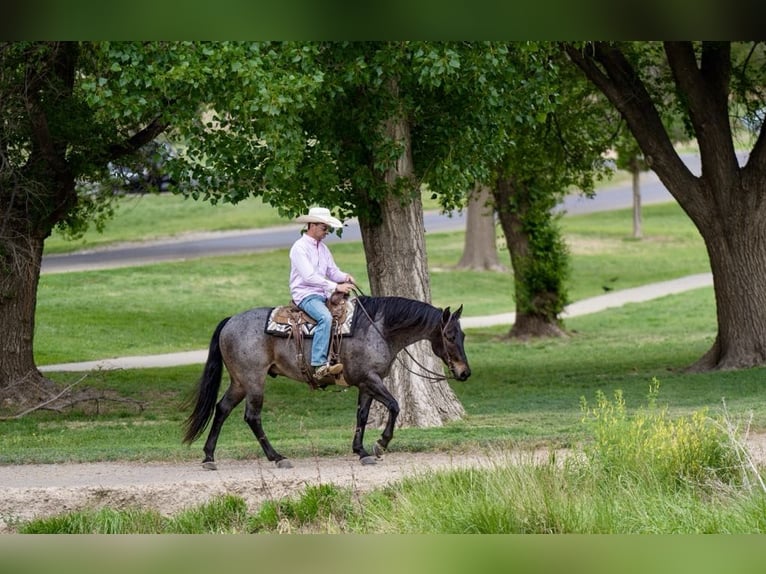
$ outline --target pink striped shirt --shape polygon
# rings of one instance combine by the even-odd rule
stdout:
[[[305,234],[295,242],[290,251],[291,268],[289,285],[292,299],[297,304],[309,295],[317,294],[327,298],[334,292],[338,283],[347,280],[347,274],[341,271],[336,265],[329,248],[323,243]]]

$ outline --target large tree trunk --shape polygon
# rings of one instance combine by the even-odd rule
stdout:
[[[0,407],[7,409],[35,404],[49,397],[53,387],[52,383],[43,377],[36,367],[33,354],[34,321],[43,241],[33,238],[25,238],[13,242],[5,238],[0,243],[0,335]],[[10,235],[6,229],[3,235]]]
[[[737,369],[766,364],[766,250],[766,204],[762,201],[757,201],[749,208],[738,209],[727,218],[709,217],[702,231],[708,251],[714,283],[718,330],[714,345],[689,369],[693,371],[704,371],[714,369]],[[730,193],[731,197],[752,196],[744,186],[734,186]]]
[[[766,134],[762,129],[744,167],[739,166],[731,131],[729,114],[731,67],[731,42],[703,42],[701,51],[697,54],[691,42],[665,42],[665,54],[675,82],[675,89],[681,96],[700,148],[701,176],[694,176],[676,152],[650,96],[638,73],[617,45],[595,42],[586,52],[567,45],[566,51],[572,59],[623,115],[643,152],[647,162],[694,223],[705,241],[713,276],[717,310],[718,332],[713,346],[690,368],[695,371],[744,368],[766,364],[766,239]]]
[[[470,194],[467,209],[467,217],[464,250],[457,267],[459,269],[479,271],[506,271],[505,267],[499,263],[494,213],[491,192],[488,186],[477,184]]]
[[[552,277],[550,281],[542,280],[535,268],[535,258],[544,256],[533,248],[529,230],[524,221],[530,217],[533,209],[532,200],[524,185],[516,183],[510,178],[499,178],[493,192],[500,222],[505,236],[514,273],[514,287],[516,307],[515,323],[507,335],[512,338],[548,337],[565,335],[558,315],[564,306],[564,295],[561,291],[560,278]]]
[[[419,197],[404,205],[399,197],[389,195],[380,203],[381,221],[373,223],[359,219],[366,257],[371,293],[376,296],[401,296],[427,302],[431,299],[424,231],[422,202]],[[437,381],[414,374],[424,372],[403,350],[393,365],[385,383],[399,403],[401,409],[396,426],[430,427],[441,426],[446,422],[462,418],[464,409],[446,381]],[[411,178],[413,172],[408,125],[404,119],[396,119],[386,126],[388,135],[405,144],[405,152],[398,161],[395,169],[388,170],[385,174],[386,183],[392,184],[400,178]],[[428,342],[422,341],[407,348],[414,358],[431,371],[444,372],[443,364],[433,353]],[[387,411],[375,403],[370,415],[370,424],[379,426],[383,424],[388,415]]]

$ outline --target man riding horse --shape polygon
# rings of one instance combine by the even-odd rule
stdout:
[[[296,222],[307,224],[300,237],[292,246],[290,252],[291,267],[289,285],[292,299],[295,304],[317,322],[313,337],[310,364],[314,371],[314,378],[320,382],[330,379],[344,370],[342,363],[329,364],[328,354],[333,318],[326,304],[329,297],[335,292],[346,294],[353,288],[355,282],[353,277],[338,268],[328,247],[321,241],[336,228],[342,227],[342,222],[331,215],[328,209],[321,207],[312,207],[308,214],[297,217]]]

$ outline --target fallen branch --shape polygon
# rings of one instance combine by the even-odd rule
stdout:
[[[59,393],[53,397],[39,404],[29,408],[17,414],[6,417],[0,417],[0,420],[11,420],[18,419],[30,413],[43,408],[59,399],[72,388],[87,378],[88,374],[87,373],[79,379],[65,388]]]

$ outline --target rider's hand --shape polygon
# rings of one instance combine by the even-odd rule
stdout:
[[[349,293],[353,287],[353,283],[347,283],[341,283],[337,284],[336,291],[338,292],[345,293]]]

